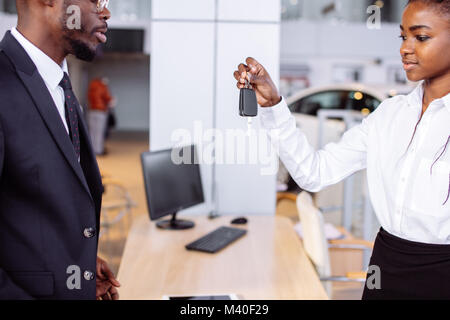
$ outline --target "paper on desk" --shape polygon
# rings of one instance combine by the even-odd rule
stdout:
[[[336,240],[341,239],[345,237],[335,226],[327,222],[324,226],[324,230],[327,240]],[[297,223],[294,227],[295,231],[296,231],[300,238],[303,238],[302,229],[301,223]]]

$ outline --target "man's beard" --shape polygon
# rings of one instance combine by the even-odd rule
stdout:
[[[68,17],[66,14],[68,6],[72,3],[68,0],[64,0],[63,10],[62,15],[61,21],[63,29],[64,34],[63,36],[65,41],[69,46],[69,52],[79,59],[85,61],[90,62],[94,60],[96,56],[96,50],[91,49],[87,44],[79,40],[73,38],[75,34],[76,30],[69,30],[67,21]],[[82,33],[86,33],[85,25],[81,25],[81,29],[76,31]]]
[[[96,55],[96,50],[92,50],[88,45],[79,40],[76,40],[69,37],[65,37],[68,42],[71,48],[71,53],[77,58],[84,61],[90,62],[94,60],[97,54]]]

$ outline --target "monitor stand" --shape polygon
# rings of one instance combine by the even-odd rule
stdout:
[[[194,222],[185,220],[178,220],[176,217],[177,213],[174,213],[171,220],[167,220],[161,221],[156,224],[158,228],[166,230],[184,230],[192,228],[195,226]]]

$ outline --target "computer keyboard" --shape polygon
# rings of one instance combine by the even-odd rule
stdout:
[[[238,239],[245,235],[247,231],[242,229],[227,227],[220,227],[214,231],[191,243],[186,245],[186,249],[200,251],[210,253],[215,253],[219,251]]]

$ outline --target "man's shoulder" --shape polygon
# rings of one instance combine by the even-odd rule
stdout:
[[[13,94],[19,90],[22,90],[23,86],[15,68],[13,64],[9,58],[4,52],[0,50],[0,95],[8,94],[9,95]]]
[[[0,71],[1,69],[0,76],[0,84],[5,85],[7,81],[12,79],[13,78],[17,78],[17,74],[15,69],[11,61],[4,51],[0,49]],[[0,87],[1,88],[4,86]]]
[[[19,105],[18,101],[19,102],[26,93],[26,89],[23,84],[13,64],[7,55],[2,51],[0,51],[0,116],[2,117],[8,114],[8,110],[16,110]]]

